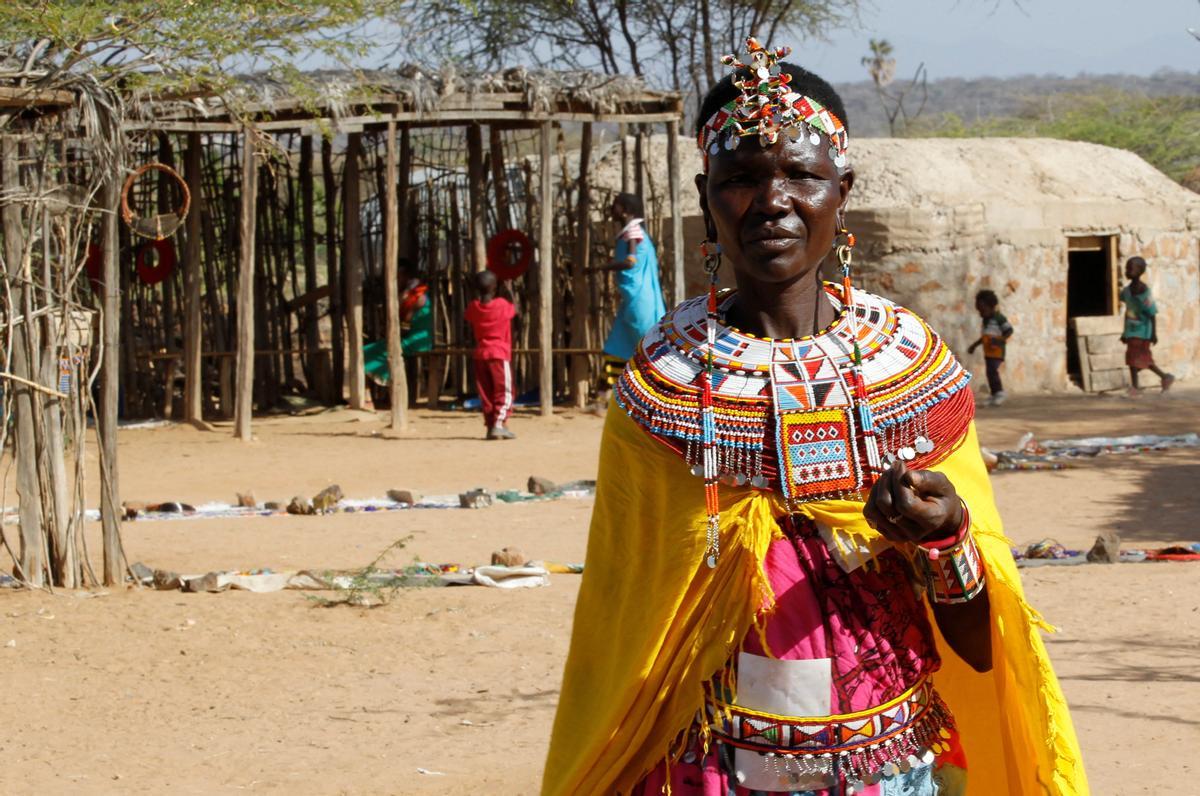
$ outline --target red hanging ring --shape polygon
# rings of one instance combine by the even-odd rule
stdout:
[[[139,280],[148,285],[153,285],[163,281],[171,274],[176,264],[176,257],[174,245],[169,240],[161,239],[143,245],[137,250],[136,259],[136,267]],[[147,258],[152,252],[155,256],[157,262],[147,262]]]
[[[533,246],[528,236],[520,230],[510,228],[497,233],[488,241],[486,250],[487,266],[501,280],[511,280],[523,275],[528,269],[533,257]],[[517,250],[516,256],[512,257],[514,246]]]
[[[160,241],[166,237],[174,234],[182,224],[190,209],[191,195],[185,180],[172,168],[164,164],[155,162],[144,165],[132,172],[126,179],[121,192],[121,208],[122,218],[134,233],[140,236]],[[173,212],[157,214],[153,216],[135,218],[133,210],[130,206],[129,199],[133,185],[141,176],[152,170],[162,172],[169,176],[179,187],[181,194],[181,204]]]

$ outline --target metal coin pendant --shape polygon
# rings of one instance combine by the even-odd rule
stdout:
[[[916,451],[910,446],[901,447],[897,454],[901,460],[906,462],[911,461],[916,458]]]
[[[767,478],[762,475],[755,475],[750,480],[750,485],[755,488],[760,489],[764,489],[768,487],[769,483]]]
[[[717,565],[717,559],[714,555],[707,556],[706,563],[709,569],[714,569]]]
[[[691,467],[690,471],[693,476],[701,477],[704,476],[704,464],[696,464]]]
[[[933,442],[925,436],[918,436],[914,442],[914,447],[917,453],[922,455],[927,454],[933,451],[935,447]]]

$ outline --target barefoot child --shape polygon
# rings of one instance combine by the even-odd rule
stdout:
[[[511,322],[517,312],[509,298],[497,295],[498,282],[494,272],[484,270],[475,274],[474,282],[479,297],[471,301],[466,310],[466,319],[471,326],[476,345],[473,355],[476,383],[489,440],[516,438],[506,425],[512,406],[511,346]]]
[[[1120,291],[1119,299],[1125,306],[1124,330],[1121,340],[1126,346],[1126,363],[1130,370],[1131,382],[1131,394],[1139,394],[1139,370],[1149,369],[1160,378],[1163,392],[1167,391],[1175,381],[1174,376],[1161,370],[1154,362],[1151,347],[1157,344],[1156,327],[1157,308],[1148,285],[1142,281],[1147,265],[1142,257],[1131,257],[1125,265],[1125,275],[1131,282]]]
[[[998,311],[998,298],[994,291],[982,290],[977,293],[975,305],[982,320],[982,336],[969,346],[968,353],[972,354],[982,344],[986,367],[987,381],[991,394],[990,405],[999,407],[1006,399],[1006,394],[1003,389],[1000,372],[1005,359],[1006,343],[1013,333],[1013,328],[1005,316]]]

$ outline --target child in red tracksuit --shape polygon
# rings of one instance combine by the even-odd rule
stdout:
[[[508,298],[496,295],[498,284],[495,274],[487,269],[475,274],[475,284],[479,297],[471,301],[466,310],[466,320],[471,325],[476,345],[473,355],[475,378],[489,440],[516,438],[506,426],[513,402],[511,360],[511,321],[516,315],[516,309]]]

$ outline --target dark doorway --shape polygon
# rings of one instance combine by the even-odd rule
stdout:
[[[1074,381],[1080,382],[1080,364],[1076,346],[1074,326],[1070,319],[1083,316],[1104,316],[1116,314],[1117,279],[1115,253],[1115,241],[1113,236],[1083,236],[1068,238],[1067,309],[1067,372]]]

